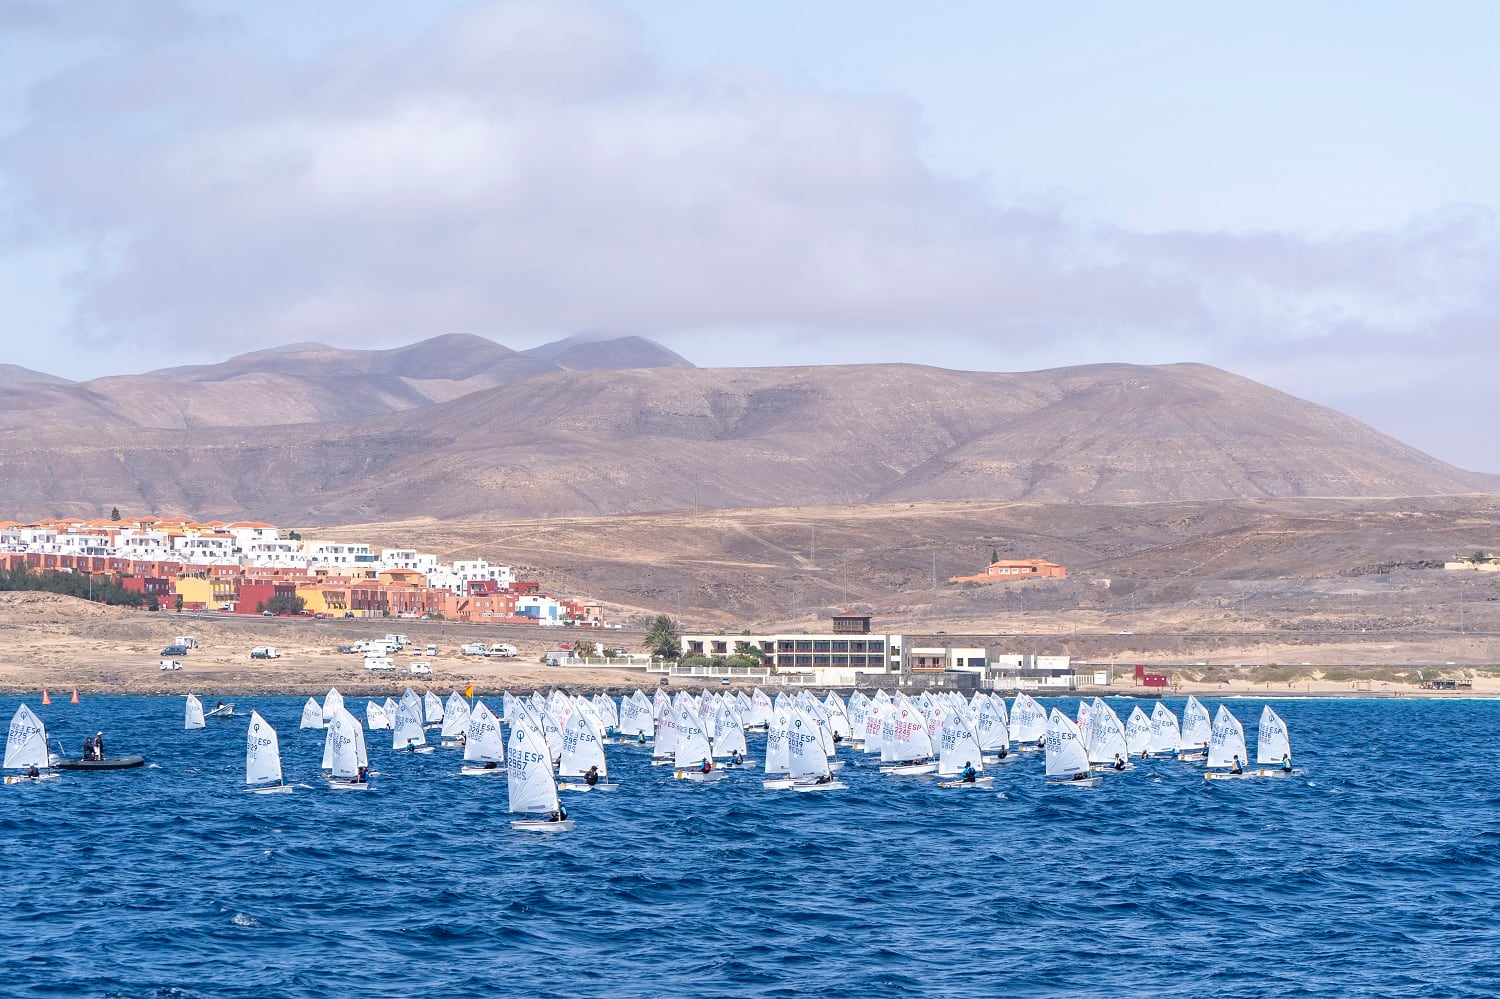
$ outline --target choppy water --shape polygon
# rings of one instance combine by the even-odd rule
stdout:
[[[369,739],[376,787],[364,795],[328,792],[317,778],[323,733],[298,730],[302,699],[240,698],[237,718],[185,733],[180,698],[97,698],[36,709],[66,748],[102,727],[111,754],[143,753],[149,768],[0,788],[5,853],[0,995],[254,997],[529,995],[694,996],[1500,996],[1500,820],[1492,760],[1500,703],[1480,701],[1276,701],[1292,735],[1300,777],[1209,784],[1189,764],[1154,760],[1089,792],[1045,788],[1038,753],[998,770],[997,793],[940,791],[930,778],[892,778],[850,763],[847,791],[823,796],[762,791],[757,773],[741,771],[714,785],[673,781],[637,747],[609,747],[618,793],[569,796],[574,832],[548,837],[509,830],[504,779],[457,777],[457,754],[395,755],[378,732]],[[254,706],[279,730],[287,778],[309,785],[288,796],[254,796],[242,792],[245,720]],[[1228,701],[1252,737],[1260,702]]]

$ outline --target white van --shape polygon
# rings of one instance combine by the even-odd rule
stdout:
[[[364,662],[365,669],[373,671],[394,671],[396,667],[392,659],[386,656],[371,655],[365,657]]]
[[[483,643],[467,643],[461,646],[461,654],[467,656],[485,656],[488,652],[488,647]]]
[[[511,658],[516,656],[518,652],[516,647],[508,643],[497,643],[490,646],[486,653],[489,657],[506,658]]]

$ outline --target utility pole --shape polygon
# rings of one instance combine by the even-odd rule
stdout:
[[[816,566],[816,528],[814,524],[811,529],[811,547],[810,562],[812,566]]]
[[[934,552],[932,556],[932,587],[935,591],[937,588],[936,554],[935,552]]]

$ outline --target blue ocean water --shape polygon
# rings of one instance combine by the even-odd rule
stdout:
[[[85,733],[104,728],[110,754],[145,754],[148,768],[0,788],[5,852],[0,993],[7,996],[258,997],[527,995],[542,996],[1500,996],[1500,802],[1491,761],[1500,703],[1470,700],[1276,700],[1292,735],[1299,775],[1287,780],[1204,782],[1200,768],[1170,760],[1147,762],[1089,792],[1045,787],[1038,753],[998,769],[996,793],[941,791],[931,778],[885,777],[846,750],[848,791],[818,795],[762,791],[758,772],[740,771],[715,784],[674,781],[638,747],[608,747],[618,793],[567,796],[576,830],[552,837],[509,830],[504,779],[458,777],[458,754],[396,755],[383,732],[369,736],[375,788],[361,795],[327,791],[317,777],[323,733],[298,729],[302,698],[237,698],[237,718],[185,733],[180,697],[98,697],[36,709],[71,755]],[[245,720],[254,706],[279,730],[287,779],[307,784],[288,796],[243,793]],[[1252,739],[1260,701],[1227,700]],[[1076,700],[1043,700],[1072,713]]]

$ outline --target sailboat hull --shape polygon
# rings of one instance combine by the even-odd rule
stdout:
[[[491,768],[468,766],[463,766],[460,771],[460,775],[477,776],[503,775],[507,772],[504,767],[498,766]]]
[[[587,792],[593,790],[593,787],[587,784],[577,784],[573,783],[559,782],[558,787],[558,791]]]
[[[511,821],[511,829],[519,831],[555,833],[573,830],[574,820],[568,819],[557,821],[524,819]]]
[[[674,778],[679,780],[700,781],[715,781],[723,779],[726,775],[722,770],[713,770],[705,773],[699,770],[679,770],[674,772]]]
[[[34,777],[19,775],[11,775],[5,776],[4,781],[6,785],[16,784],[35,783],[48,780],[58,779],[61,774],[51,773],[44,773]]]
[[[294,789],[292,785],[275,785],[263,787],[252,787],[246,788],[247,792],[260,795],[292,793]]]
[[[795,783],[790,777],[785,778],[775,778],[763,779],[762,784],[763,788],[769,790],[778,790],[789,789],[793,787]]]
[[[370,786],[368,782],[360,782],[349,780],[334,778],[329,779],[329,786],[331,790],[340,791],[367,791]]]
[[[937,772],[938,765],[935,761],[927,763],[880,766],[881,773],[899,776],[908,776],[930,774]]]
[[[792,784],[791,789],[801,793],[840,790],[848,789],[848,785],[838,780],[834,780],[821,783],[813,782],[796,782]]]
[[[1049,786],[1067,788],[1078,789],[1093,788],[1098,786],[1101,781],[1100,777],[1095,776],[1080,780],[1048,780]]]
[[[992,775],[978,778],[971,782],[956,780],[939,781],[939,788],[964,790],[969,789],[993,789],[995,779]]]

